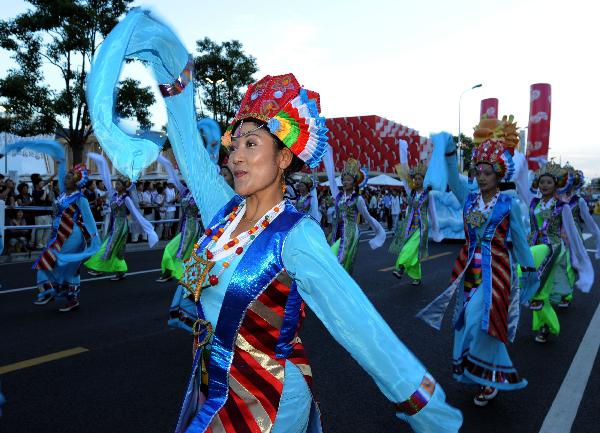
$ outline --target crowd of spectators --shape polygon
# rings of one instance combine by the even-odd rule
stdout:
[[[44,180],[39,175],[33,174],[29,182],[21,182],[17,184],[12,180],[0,174],[0,199],[6,203],[5,226],[14,227],[5,230],[4,249],[3,254],[26,252],[43,249],[48,242],[51,232],[51,228],[17,229],[16,226],[47,225],[52,225],[53,212],[52,208],[54,200],[59,194],[58,183],[53,177]],[[152,221],[159,239],[169,240],[176,234],[177,220],[179,216],[179,205],[180,198],[173,184],[163,181],[140,181],[130,193],[132,200],[147,220]],[[107,235],[110,223],[110,210],[106,188],[102,180],[90,180],[82,191],[87,200],[102,237]],[[135,220],[130,219],[130,236],[129,241],[135,243],[148,240]],[[155,223],[164,219],[165,223]]]

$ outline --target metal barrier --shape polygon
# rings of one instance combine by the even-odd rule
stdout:
[[[52,228],[53,224],[39,225],[9,226],[5,226],[5,216],[6,210],[53,210],[53,207],[33,206],[7,206],[3,200],[0,200],[0,255],[4,250],[5,231],[14,229],[21,230],[26,230],[45,229]],[[154,225],[179,222],[179,218],[175,219],[155,220],[146,220]],[[96,222],[96,226],[99,227],[103,226],[104,221]],[[169,206],[180,207],[180,203],[169,205]]]

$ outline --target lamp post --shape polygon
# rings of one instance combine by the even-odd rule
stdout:
[[[463,169],[464,171],[463,154],[461,134],[461,101],[464,94],[474,89],[482,87],[482,83],[480,83],[466,89],[460,94],[458,106],[458,133],[459,163],[459,167],[462,173]]]

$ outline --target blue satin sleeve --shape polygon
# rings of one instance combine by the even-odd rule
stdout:
[[[186,180],[198,207],[202,220],[207,223],[211,221],[216,213],[221,209],[232,199],[235,194],[233,190],[219,173],[219,168],[216,164],[212,162],[208,153],[203,144],[193,149],[189,145],[187,141],[181,141],[178,155],[183,155],[188,162],[187,164],[189,176]]]
[[[535,263],[527,239],[527,237],[519,205],[514,198],[511,205],[510,224],[510,236],[512,244],[512,251],[516,262],[522,267],[526,267],[535,268]],[[524,272],[520,278],[520,287],[521,291],[520,298],[520,303],[527,303],[536,293],[540,283],[537,272]]]
[[[331,334],[369,374],[386,397],[392,402],[399,403],[409,398],[419,387],[427,371],[420,362],[398,338],[377,311],[357,284],[339,264],[330,249],[321,228],[313,220],[305,218],[288,234],[283,251],[283,262],[288,273],[296,282],[302,298],[323,323]],[[434,433],[457,432],[462,422],[462,413],[445,403],[445,395],[438,383],[430,401],[421,411],[412,416],[398,415],[411,425],[414,431],[421,433]]]
[[[100,249],[101,243],[98,233],[96,224],[87,199],[82,195],[77,201],[77,205],[81,213],[83,224],[90,236],[89,245],[82,251],[78,253],[69,253],[69,254],[57,252],[56,254],[57,258],[57,262],[59,265],[63,265],[84,260],[96,253]]]
[[[467,185],[459,175],[458,165],[456,155],[451,156],[446,158],[447,169],[448,175],[448,184],[451,190],[454,194],[462,206],[464,206],[469,190]]]
[[[510,235],[512,243],[513,251],[516,260],[521,266],[528,267],[535,267],[534,260],[529,246],[520,208],[518,203],[514,198],[511,205],[510,224]]]

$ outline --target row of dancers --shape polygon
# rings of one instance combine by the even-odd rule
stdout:
[[[169,324],[190,332],[194,350],[190,378],[175,431],[188,433],[253,431],[264,433],[321,432],[320,413],[313,394],[310,364],[299,333],[307,305],[333,336],[372,377],[399,417],[418,433],[459,431],[463,415],[447,403],[441,386],[384,321],[351,276],[359,240],[358,214],[375,232],[369,247],[378,248],[385,244],[385,230],[369,214],[357,188],[364,179],[357,161],[347,161],[342,172],[342,190],[338,190],[332,175],[333,167],[318,93],[303,88],[292,74],[268,76],[249,86],[236,115],[220,141],[229,148],[228,170],[233,176],[233,187],[220,175],[210,140],[198,133],[195,117],[193,83],[187,50],[171,30],[148,11],[135,8],[106,38],[89,76],[88,104],[99,142],[111,159],[125,167],[152,162],[158,148],[150,141],[118,134],[106,121],[122,61],[140,59],[157,76],[167,109],[169,138],[184,180],[180,181],[172,166],[162,161],[186,202],[179,234],[165,249],[161,279],[177,278],[178,284],[171,306]],[[422,283],[421,263],[427,256],[427,239],[440,236],[430,191],[450,188],[462,205],[466,239],[451,273],[451,285],[417,315],[438,329],[450,300],[455,294],[453,369],[454,379],[477,386],[474,403],[483,407],[501,391],[523,388],[527,384],[514,367],[507,349],[515,334],[519,303],[533,309],[533,324],[539,343],[560,332],[554,307],[566,307],[572,299],[573,286],[588,292],[593,281],[593,270],[572,212],[598,233],[575,194],[583,176],[573,170],[550,163],[537,173],[533,192],[523,187],[523,165],[516,156],[516,126],[511,118],[482,120],[476,129],[473,159],[478,187],[476,192],[458,175],[456,146],[448,133],[433,135],[434,153],[429,166],[401,167],[410,182],[408,213],[394,235],[391,251],[398,254],[393,275],[401,279],[407,273],[415,286]],[[79,290],[79,262],[98,272],[126,272],[121,263],[125,212],[135,213],[127,193],[127,181],[117,181],[111,195],[111,232],[102,244],[77,185],[87,175],[80,166],[63,175],[65,189],[58,201],[52,239],[34,266],[38,271],[38,304],[51,297],[77,298]],[[324,157],[335,205],[335,223],[327,240],[313,213],[310,183],[304,178],[304,194],[294,205],[285,199],[286,177],[306,166],[315,169]],[[517,195],[530,205],[531,230],[528,238]],[[515,181],[517,192],[500,190]],[[558,196],[571,192],[568,202]],[[205,223],[201,231],[196,215]]]

